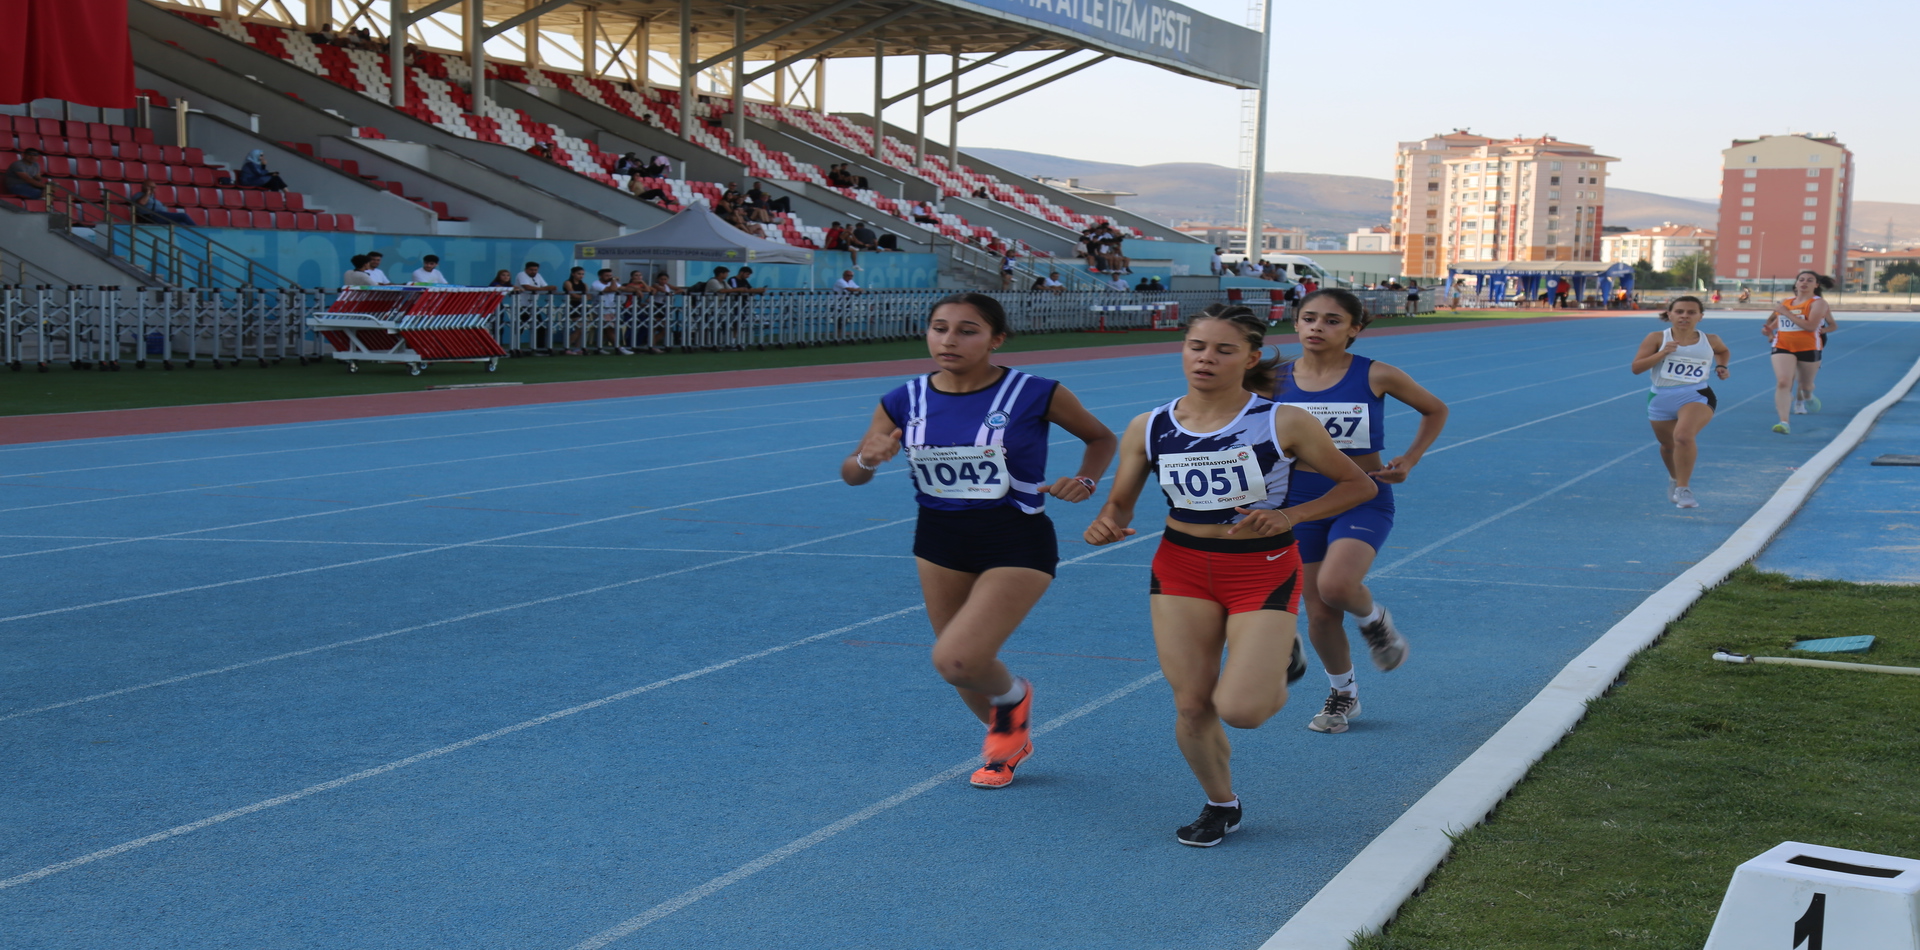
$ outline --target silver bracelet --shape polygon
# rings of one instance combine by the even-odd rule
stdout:
[[[857,466],[863,470],[870,472],[877,471],[879,465],[870,466],[866,464],[860,454],[857,452],[851,455]]]

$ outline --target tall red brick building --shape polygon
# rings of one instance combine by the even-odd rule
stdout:
[[[1766,286],[1789,283],[1799,271],[1810,269],[1839,279],[1845,274],[1853,173],[1853,154],[1832,135],[1788,134],[1736,141],[1724,153],[1715,274],[1718,282],[1729,285]]]

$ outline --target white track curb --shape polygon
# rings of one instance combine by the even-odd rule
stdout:
[[[1758,555],[1842,459],[1861,442],[1878,418],[1920,381],[1920,361],[1890,391],[1858,412],[1843,431],[1785,481],[1772,497],[1716,550],[1651,596],[1572,661],[1522,710],[1368,845],[1260,948],[1264,950],[1347,950],[1354,936],[1378,932],[1448,856],[1452,836],[1482,822],[1537,761],[1579,722],[1589,701],[1599,697],[1614,683],[1632,657],[1651,644],[1707,590]]]

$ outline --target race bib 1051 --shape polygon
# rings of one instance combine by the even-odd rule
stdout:
[[[1005,448],[1000,446],[952,446],[948,447],[917,446],[909,448],[910,465],[916,484],[921,492],[933,497],[961,500],[990,500],[1005,497],[1010,487],[1005,466]]]
[[[1216,510],[1242,507],[1267,498],[1265,479],[1257,457],[1250,447],[1237,447],[1221,451],[1162,455],[1157,461],[1162,486],[1174,506],[1191,510]]]

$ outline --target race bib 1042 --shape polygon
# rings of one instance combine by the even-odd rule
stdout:
[[[1370,422],[1370,406],[1363,403],[1288,403],[1309,412],[1328,432],[1338,449],[1356,451],[1377,451],[1382,447],[1372,445]]]
[[[1000,446],[916,446],[909,448],[909,461],[916,484],[921,492],[933,497],[961,500],[988,500],[1002,498],[1009,492],[1009,482],[1005,465],[1005,448]]]
[[[1258,459],[1252,449],[1244,446],[1220,451],[1161,455],[1157,461],[1162,486],[1174,506],[1192,510],[1216,510],[1242,507],[1267,498],[1265,479]]]

